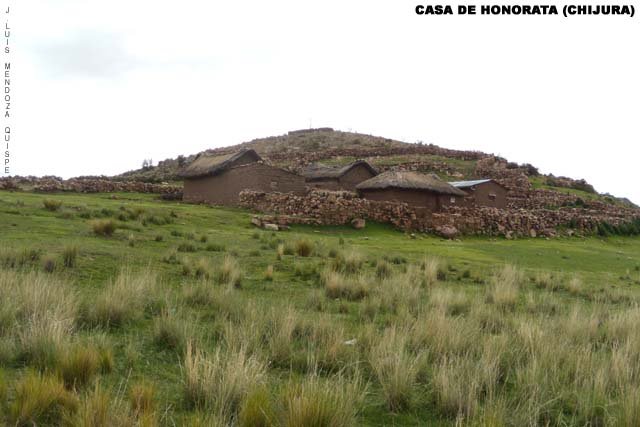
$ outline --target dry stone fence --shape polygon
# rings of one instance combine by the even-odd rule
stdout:
[[[427,210],[410,206],[403,203],[381,202],[358,198],[355,193],[314,190],[302,197],[289,194],[245,191],[240,194],[240,202],[242,206],[267,215],[264,220],[282,225],[295,224],[338,225],[350,224],[354,219],[363,218],[378,222],[389,223],[402,230],[432,232],[448,237],[460,234],[514,237],[519,236],[541,236],[552,237],[561,232],[568,235],[594,233],[601,222],[618,225],[628,222],[631,218],[640,218],[640,211],[636,210],[608,206],[588,207],[569,207],[554,209],[532,209],[514,208],[500,209],[485,207],[450,207],[440,212],[432,213]]]

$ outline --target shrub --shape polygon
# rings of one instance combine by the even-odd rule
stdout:
[[[58,200],[49,199],[45,199],[44,201],[43,199],[43,205],[45,209],[52,212],[57,211],[59,210],[62,205],[62,202]]]
[[[276,259],[281,261],[284,255],[284,251],[285,247],[284,244],[278,244],[277,248],[276,249]]]
[[[202,235],[199,240],[200,240],[201,243],[206,243],[208,240],[208,236],[206,235]]]
[[[101,236],[108,237],[113,235],[117,228],[115,221],[108,219],[97,219],[99,220],[94,220],[90,222],[90,224],[95,235]]]
[[[295,242],[295,252],[298,256],[305,257],[310,257],[313,252],[314,247],[313,242],[310,241],[306,239],[300,239]]]
[[[351,426],[356,424],[356,417],[366,394],[366,387],[358,376],[350,380],[339,374],[329,379],[320,378],[316,372],[297,382],[290,380],[283,392],[284,408],[284,426],[290,427],[305,426],[331,427],[336,426]]]
[[[75,267],[78,254],[78,247],[74,245],[69,245],[64,248],[62,256],[63,260],[63,265],[67,268],[71,268]]]
[[[237,261],[233,256],[227,255],[224,259],[222,264],[219,268],[216,274],[216,279],[218,283],[231,286],[238,288],[241,286],[243,274]]]
[[[157,234],[154,238],[155,241],[158,242],[162,242],[164,240],[164,236],[161,234]]]
[[[250,391],[256,389],[263,381],[266,371],[266,365],[253,356],[249,356],[243,351],[223,351],[219,349],[209,355],[197,350],[193,350],[192,345],[188,343],[184,364],[184,390],[186,402],[199,409],[214,410],[218,414],[228,419],[234,418],[238,411],[243,401]]]
[[[72,388],[83,386],[87,384],[99,371],[101,362],[99,353],[93,346],[85,346],[75,345],[63,353],[61,359],[58,364],[58,372],[67,387]]]
[[[74,414],[78,407],[78,400],[74,394],[66,390],[62,381],[53,375],[47,374],[39,374],[29,370],[18,382],[15,389],[15,397],[9,409],[9,418],[11,423],[18,426],[39,425],[60,425],[68,414]]]

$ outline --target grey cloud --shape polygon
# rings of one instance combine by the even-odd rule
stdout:
[[[52,40],[34,45],[31,51],[40,65],[42,73],[53,78],[76,78],[80,77],[97,78],[110,78],[117,77],[123,73],[134,68],[138,65],[138,61],[127,52],[123,38],[116,33],[100,32],[88,30],[74,32],[62,38]]]

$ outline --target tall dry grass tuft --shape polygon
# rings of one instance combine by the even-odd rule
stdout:
[[[64,419],[77,411],[78,405],[78,399],[74,394],[66,390],[63,381],[51,374],[40,374],[29,370],[16,384],[14,398],[9,408],[8,417],[11,425],[21,426],[36,425],[61,425]]]
[[[69,268],[75,268],[79,250],[77,245],[69,245],[64,248],[62,255],[64,267]]]
[[[63,380],[65,384],[68,388],[75,388],[83,386],[89,383],[100,370],[101,366],[101,361],[100,354],[97,349],[92,346],[84,346],[75,344],[63,352],[57,367],[58,374]]]
[[[187,403],[195,408],[212,410],[225,419],[234,419],[247,394],[262,384],[266,371],[266,365],[254,356],[247,356],[244,351],[224,351],[219,348],[211,354],[206,354],[199,350],[194,350],[190,342],[187,347],[184,363],[184,396]]]
[[[327,379],[321,377],[316,373],[311,373],[299,381],[290,380],[283,392],[283,401],[284,408],[283,425],[287,427],[312,426],[323,427],[346,426],[354,426],[358,424],[357,415],[361,408],[366,394],[367,387],[358,375],[350,379],[340,374]]]
[[[156,274],[149,270],[143,270],[135,273],[127,267],[119,272],[114,282],[110,284],[94,299],[85,303],[84,316],[91,325],[106,327],[118,327],[140,318],[144,313],[161,305],[162,298],[161,291]]]
[[[303,257],[307,257],[311,256],[314,250],[314,243],[307,239],[298,239],[294,245],[295,253],[299,256]]]
[[[239,427],[274,427],[278,425],[278,415],[270,394],[267,386],[260,386],[255,389],[251,390],[242,404],[239,411],[237,423]]]
[[[266,320],[266,327],[264,333],[269,361],[275,366],[285,368],[290,367],[296,350],[296,337],[301,334],[302,322],[299,313],[289,306],[288,308],[281,310],[271,310]]]
[[[352,370],[359,363],[357,349],[355,345],[357,341],[354,337],[353,332],[348,333],[342,325],[336,325],[329,316],[325,315],[316,320],[306,320],[302,340],[307,350],[306,365],[307,371],[334,372],[347,372]]]
[[[360,253],[354,250],[351,250],[346,252],[337,252],[331,261],[330,266],[333,271],[342,273],[348,275],[353,275],[360,272],[364,264],[365,259]]]
[[[473,416],[479,407],[478,396],[480,392],[480,384],[477,378],[478,374],[476,370],[478,367],[474,358],[469,355],[465,355],[450,358],[445,356],[434,369],[432,385],[435,394],[436,406],[441,413],[453,417],[469,418]]]
[[[74,427],[108,427],[116,425],[112,408],[111,397],[97,382],[94,389],[82,400],[76,413],[67,417],[65,421],[67,425]]]
[[[389,409],[395,412],[410,408],[414,402],[416,390],[419,368],[421,361],[420,356],[411,354],[408,348],[409,339],[406,332],[395,326],[389,328],[385,331],[378,344],[372,347],[369,357],[369,362],[382,388],[385,400]]]
[[[157,316],[154,320],[153,339],[155,345],[164,349],[177,351],[182,354],[185,351],[187,342],[190,338],[191,332],[190,323],[176,314],[175,310],[164,310],[161,315]]]
[[[39,273],[19,273],[12,271],[0,271],[0,332],[16,344],[17,356],[25,362],[42,369],[53,367],[60,355],[61,351],[68,342],[73,331],[77,313],[77,301],[75,293],[69,289],[68,285],[49,276]]]
[[[132,385],[129,391],[130,404],[132,412],[137,416],[153,414],[156,406],[156,389],[153,384],[145,381],[141,381]]]
[[[232,257],[231,255],[227,255],[224,259],[222,265],[218,269],[216,273],[216,279],[217,283],[224,285],[231,286],[237,288],[241,287],[243,277],[243,273],[238,262],[236,258]]]
[[[349,300],[360,300],[368,294],[369,290],[368,278],[362,275],[360,275],[353,277],[347,277],[331,269],[326,269],[320,277],[325,289],[326,296],[333,299],[342,298]]]
[[[90,221],[90,225],[92,230],[95,235],[99,236],[108,237],[112,236],[115,232],[117,228],[117,224],[114,220],[110,219],[98,219]]]
[[[44,199],[43,202],[43,207],[47,210],[53,212],[58,211],[62,205],[62,201],[58,200],[50,199]]]
[[[441,269],[443,264],[439,258],[431,256],[426,256],[423,260],[420,266],[420,269],[422,273],[421,281],[421,285],[429,288],[435,286],[438,282],[440,277],[442,277]]]
[[[503,310],[513,310],[517,304],[519,293],[519,287],[522,280],[522,272],[512,265],[506,265],[496,273],[492,278],[490,286],[487,290],[486,301],[494,305]]]

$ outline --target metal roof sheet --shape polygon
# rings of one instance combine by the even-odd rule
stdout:
[[[492,181],[491,179],[481,179],[479,180],[461,181],[449,182],[449,184],[457,188],[466,188],[481,184]]]

